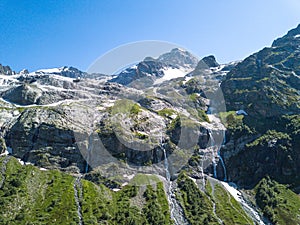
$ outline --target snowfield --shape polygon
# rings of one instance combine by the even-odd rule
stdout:
[[[155,80],[154,85],[159,84],[160,84],[165,81],[181,77],[183,77],[187,74],[192,71],[192,69],[188,69],[182,68],[178,69],[174,68],[168,68],[164,70],[163,69],[164,76],[160,78]]]

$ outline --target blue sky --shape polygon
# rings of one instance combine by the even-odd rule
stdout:
[[[44,1],[38,0],[34,1],[0,0],[0,64],[9,65],[16,71],[27,68],[31,71],[43,68],[60,67],[65,65],[74,66],[82,70],[87,70],[88,66],[98,57],[111,49],[126,43],[145,40],[160,40],[175,43],[187,48],[200,57],[211,54],[215,55],[218,61],[222,63],[241,59],[262,48],[270,45],[274,39],[285,34],[288,30],[297,26],[300,22],[300,2],[296,0],[172,0],[153,0],[149,1],[143,0],[86,0]]]

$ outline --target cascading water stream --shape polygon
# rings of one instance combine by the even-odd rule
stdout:
[[[222,166],[224,174],[224,180],[223,184],[229,192],[233,195],[250,217],[251,217],[255,224],[261,225],[265,225],[266,224],[261,217],[255,208],[250,205],[242,196],[242,195],[238,190],[236,186],[232,183],[229,184],[227,180],[227,172],[225,164],[220,152],[222,146],[224,146],[226,142],[226,135],[225,130],[221,129],[219,130],[222,131],[222,141],[220,145],[221,146],[217,146],[218,148],[217,154],[220,162]],[[212,148],[216,145],[215,140],[212,133],[212,130],[209,129],[208,132],[210,140],[210,146],[208,147]],[[217,171],[216,166],[214,148],[213,151],[213,158],[212,160],[214,172],[214,178],[217,178]]]
[[[7,166],[6,168],[6,166],[10,158],[11,157],[7,155],[6,157],[2,162],[1,174],[0,189],[2,188],[5,181],[5,175]]]
[[[173,190],[176,189],[176,183],[174,183],[171,181],[171,177],[169,169],[169,164],[166,151],[164,146],[163,141],[162,135],[161,133],[160,144],[160,148],[162,149],[164,156],[164,164],[166,179],[168,183],[168,189],[167,191],[168,201],[170,205],[170,211],[171,219],[173,219],[175,225],[189,225],[188,221],[187,220],[184,215],[183,209],[182,208],[177,202],[175,198],[175,194]]]
[[[227,181],[227,173],[226,169],[225,164],[221,155],[220,156],[220,151],[218,151],[218,155],[222,166],[223,167],[224,175],[224,179],[222,180]]]
[[[222,146],[225,145],[226,141],[226,134],[224,129],[223,132],[223,136],[222,145],[220,146],[218,150],[218,154],[221,164],[223,168],[224,176],[224,181],[227,181],[227,172],[225,164],[220,152]]]
[[[261,217],[257,210],[250,202],[246,200],[242,194],[238,189],[237,185],[231,182],[230,183],[224,182],[222,182],[223,185],[231,194],[241,205],[244,210],[250,217],[254,221],[256,225],[262,225],[271,224],[265,218]]]
[[[88,154],[86,161],[86,164],[85,173],[88,173],[89,163],[89,150],[87,154]]]
[[[256,224],[260,225],[264,225],[266,224],[256,210],[246,202],[244,198],[243,198],[241,202],[242,205],[244,209],[252,219],[253,220],[257,223]]]
[[[91,150],[91,139],[90,141],[91,137],[91,134],[89,137],[88,144],[87,155],[86,162],[85,173],[88,173],[89,167],[90,154]]]
[[[217,167],[215,159],[215,152],[214,150],[215,142],[214,138],[212,134],[212,132],[209,128],[208,132],[210,141],[210,146],[212,149],[212,159],[213,167],[213,171],[214,175],[213,173],[214,178],[217,178]]]
[[[93,122],[90,124],[93,124],[89,127],[88,142],[87,152],[86,161],[85,173],[88,173],[89,169],[89,166],[91,150],[93,149],[94,139],[94,124],[98,123],[96,118],[97,118],[94,114]]]
[[[77,207],[77,214],[79,222],[78,224],[81,225],[83,225],[83,219],[81,211],[81,207],[80,200],[82,197],[82,192],[81,177],[77,177],[76,180],[75,180],[73,185],[74,193],[75,202]]]
[[[201,173],[202,179],[202,190],[205,191],[205,187],[206,183],[205,181],[204,168],[203,170],[204,166],[203,159],[201,161],[201,168],[199,165],[199,169]]]
[[[217,154],[223,169],[224,177],[224,181],[228,180],[227,179],[227,172],[225,164],[223,159],[220,153],[220,148],[221,150],[222,145],[224,145],[226,141],[225,136],[225,130],[223,130],[223,137],[222,144],[220,146],[216,146],[218,149]],[[213,155],[212,160],[213,166],[214,178],[218,179],[217,174],[217,165],[215,159],[215,152],[213,148]],[[216,143],[215,145],[215,140],[212,134],[212,131],[210,130],[208,130],[208,132],[210,139],[210,146],[211,148],[215,147]]]
[[[176,219],[174,217],[174,207],[171,194],[171,182],[170,178],[169,165],[165,148],[164,147],[162,135],[161,133],[160,142],[160,146],[163,152],[164,156],[164,164],[166,179],[169,185],[168,194],[168,199],[170,204],[171,218],[175,220],[175,224],[176,223]]]
[[[167,181],[170,182],[170,178],[169,165],[167,157],[166,151],[162,143],[161,147],[163,151],[164,157],[164,164],[166,176]]]

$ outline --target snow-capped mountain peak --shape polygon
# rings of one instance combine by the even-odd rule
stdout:
[[[175,48],[170,51],[170,52],[160,55],[157,60],[164,63],[168,65],[171,65],[175,67],[194,68],[196,67],[199,60],[198,59],[198,58],[193,55],[189,52],[180,48]]]
[[[179,48],[175,48],[168,52],[161,55],[156,59],[152,57],[147,57],[142,61],[136,65],[128,68],[124,70],[110,81],[115,82],[125,85],[130,85],[133,81],[135,84],[137,80],[141,80],[143,84],[142,87],[150,86],[154,84],[159,84],[165,81],[173,79],[180,77],[183,77],[194,69],[197,65],[198,59],[189,52]]]
[[[55,68],[40,69],[36,71],[29,74],[30,75],[58,75],[66,77],[74,78],[83,77],[85,76],[85,73],[76,68],[72,67],[64,66],[65,67]]]

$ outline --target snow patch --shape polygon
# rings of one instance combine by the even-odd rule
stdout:
[[[197,187],[198,183],[197,185],[197,180],[196,179],[189,176],[189,177],[195,184]]]
[[[124,174],[123,176],[124,178],[128,178],[130,180],[134,178],[135,174],[131,174],[131,175]]]
[[[0,156],[5,156],[9,155],[9,153],[7,149],[6,151],[0,154]]]
[[[25,165],[25,162],[18,158],[17,159],[21,165]]]
[[[227,64],[223,64],[221,65],[217,66],[219,67],[213,67],[211,68],[212,72],[218,72],[222,70],[226,65]]]
[[[221,183],[227,191],[231,194],[234,199],[240,203],[249,215],[255,220],[256,224],[263,225],[265,225],[264,221],[261,218],[257,211],[246,202],[241,193],[241,192],[236,189],[237,188],[235,184],[234,183],[230,183],[222,182]]]
[[[17,82],[20,82],[16,79],[20,76],[18,75],[13,75],[7,76],[9,75],[4,75],[0,74],[0,78],[2,79],[9,80]]]
[[[137,69],[137,65],[132,65],[134,66],[130,67],[130,69]]]
[[[69,77],[62,76],[58,75],[53,75],[52,77],[59,80],[73,82],[74,79]]]
[[[21,105],[13,103],[9,101],[5,100],[1,98],[0,99],[0,100],[8,104],[10,104],[14,106],[15,107],[23,108],[40,107],[51,107],[60,105],[64,104],[68,104],[80,102],[88,101],[90,99],[78,99],[80,100],[67,99],[56,102],[49,104],[39,105],[35,104],[27,105]]]
[[[126,182],[121,185],[123,187],[129,184],[127,183],[129,182]]]
[[[36,71],[36,73],[60,73],[62,70],[62,68],[50,68],[48,69],[41,69]]]
[[[221,182],[224,187],[232,196],[236,201],[241,202],[242,200],[241,196],[242,196],[240,191],[239,191],[231,185],[230,184],[225,182]]]
[[[155,80],[154,85],[157,84],[159,84],[165,81],[181,77],[183,77],[187,74],[192,71],[192,69],[188,69],[180,68],[181,69],[173,68],[168,68],[163,70],[164,76],[160,78]]]
[[[9,76],[5,75],[1,75],[0,73],[0,86],[11,86],[11,85],[20,83],[19,80],[16,79],[20,76],[18,75],[11,75]]]
[[[207,115],[209,119],[210,123],[206,122],[201,122],[201,126],[202,125],[206,128],[210,130],[226,130],[225,126],[222,124],[220,118],[219,119],[216,115],[212,114],[207,114]]]
[[[185,81],[184,79],[183,84],[187,84],[185,83],[187,82],[193,78],[194,77],[185,77]]]

